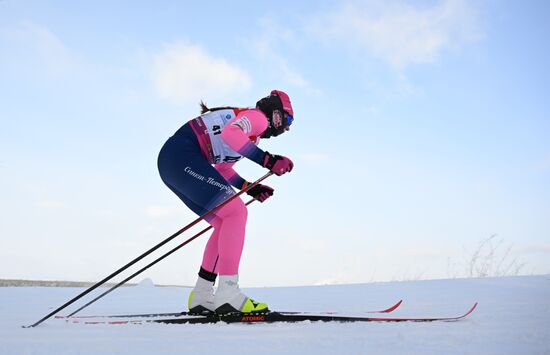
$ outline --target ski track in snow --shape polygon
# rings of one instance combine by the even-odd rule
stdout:
[[[335,311],[350,315],[365,315],[364,311],[383,309],[403,298],[403,304],[391,316],[453,316],[462,314],[477,300],[480,306],[466,319],[456,322],[410,323],[327,323],[315,322],[264,324],[171,325],[161,324],[126,325],[95,325],[73,324],[57,319],[51,319],[36,328],[24,329],[20,326],[31,324],[82,291],[82,288],[16,287],[0,287],[0,354],[196,354],[201,353],[236,354],[516,354],[550,354],[550,275],[493,278],[414,281],[326,286],[243,289],[249,296],[268,303],[271,309],[287,311]],[[185,288],[139,285],[119,289],[82,311],[80,315],[168,312],[183,311],[190,290]]]

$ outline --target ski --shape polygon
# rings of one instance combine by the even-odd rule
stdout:
[[[208,324],[221,322],[230,324],[233,323],[267,323],[284,322],[291,323],[309,321],[314,322],[318,321],[325,322],[420,322],[447,321],[456,321],[464,318],[471,314],[478,305],[477,301],[467,312],[459,316],[449,317],[373,317],[345,316],[321,314],[306,314],[302,313],[296,314],[292,314],[276,312],[256,313],[243,314],[239,313],[220,315],[216,314],[204,316],[189,316],[176,318],[109,321],[105,321],[69,320],[75,323],[92,324],[137,324],[152,323],[175,324]]]
[[[64,316],[55,316],[56,319],[82,319],[105,318],[142,318],[165,317],[183,317],[197,315],[186,311],[181,312],[161,313],[128,314],[110,315],[100,315],[92,316],[94,315],[84,316],[74,316],[70,317]],[[367,311],[366,313],[373,314],[386,313],[390,313],[394,311],[404,302],[400,300],[390,307],[382,310],[371,311]],[[284,314],[304,314],[315,313],[313,312],[301,312],[285,311],[277,312],[277,313]],[[314,312],[317,314],[331,314],[335,315],[339,313],[335,312]],[[204,314],[203,316],[207,316],[210,314]]]
[[[182,312],[157,313],[132,314],[103,315],[96,315],[74,316],[55,316],[54,319],[67,319],[65,320],[74,319],[83,319],[106,318],[137,318],[160,317],[173,317],[186,316],[195,315],[183,310]]]

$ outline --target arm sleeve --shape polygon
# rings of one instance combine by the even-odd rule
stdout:
[[[263,161],[265,154],[265,152],[256,146],[249,138],[253,136],[258,137],[266,130],[268,125],[266,117],[261,111],[254,109],[240,111],[236,117],[227,124],[221,133],[221,137],[226,144],[241,155],[263,166]]]
[[[233,168],[234,163],[219,163],[214,166],[217,171],[234,187],[241,190],[247,186],[248,182],[237,173]]]

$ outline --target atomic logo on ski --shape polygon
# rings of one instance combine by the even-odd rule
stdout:
[[[241,319],[242,322],[250,322],[265,321],[265,316],[259,315],[257,316],[243,316]]]

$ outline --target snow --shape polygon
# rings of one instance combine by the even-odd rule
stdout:
[[[33,323],[83,290],[82,288],[0,287],[0,354],[179,354],[183,353],[264,354],[460,354],[550,354],[550,275],[491,278],[414,281],[344,285],[277,288],[252,288],[244,290],[249,296],[268,303],[273,310],[335,311],[353,315],[365,315],[364,311],[387,308],[402,298],[404,303],[391,315],[400,316],[454,316],[464,313],[474,302],[479,301],[479,307],[467,318],[458,322],[406,323],[324,323],[316,322],[260,324],[167,325],[163,324],[125,325],[89,325],[68,323],[58,319],[51,319],[36,328],[24,329],[20,326]],[[175,312],[184,309],[189,289],[174,287],[155,287],[149,279],[135,286],[120,288],[81,312],[80,315],[89,315],[120,313]]]

